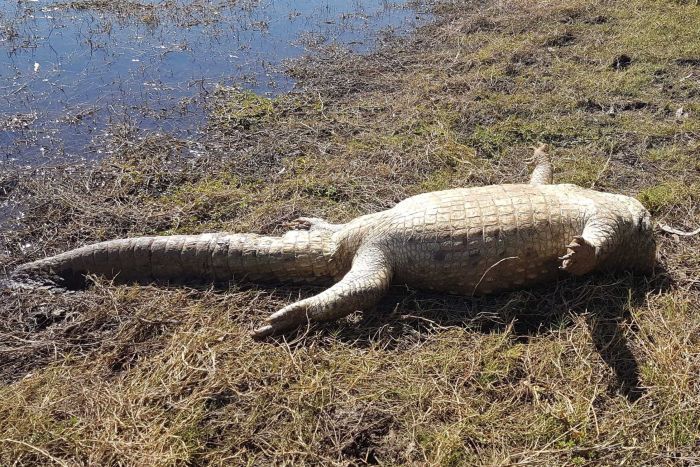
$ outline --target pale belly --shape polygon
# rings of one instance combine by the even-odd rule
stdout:
[[[586,221],[586,213],[590,203],[585,197],[571,195],[568,191],[548,186],[499,185],[469,189],[459,189],[421,195],[401,203],[387,213],[386,219],[379,227],[388,241],[384,244],[390,250],[393,261],[395,282],[407,284],[416,288],[469,295],[482,294],[525,287],[555,280],[559,274],[559,257],[566,253],[566,247],[576,235],[581,234]]]
[[[392,219],[393,234],[388,245],[394,260],[395,283],[404,283],[417,288],[468,295],[489,293],[520,288],[555,280],[560,274],[558,257],[566,253],[566,247],[576,235],[581,235],[585,222],[580,206],[542,195],[501,197],[487,191],[490,196],[443,199],[439,202],[427,203],[410,213]]]
[[[396,265],[394,283],[405,284],[418,289],[466,295],[478,295],[529,287],[537,284],[555,281],[561,272],[559,268],[561,263],[557,258],[565,253],[564,243],[557,251],[538,252],[534,250],[527,250],[520,252],[505,252],[499,255],[485,255],[478,252],[460,251],[431,244],[429,249],[419,248],[409,252],[407,260]]]

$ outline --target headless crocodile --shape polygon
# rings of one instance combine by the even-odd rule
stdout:
[[[300,218],[293,222],[294,229],[280,237],[225,233],[127,238],[94,244],[20,266],[10,275],[14,281],[28,283],[37,278],[51,278],[67,286],[90,274],[105,275],[121,283],[163,281],[167,282],[248,280],[253,282],[335,284],[315,296],[294,302],[268,317],[265,324],[252,334],[259,338],[288,330],[306,322],[333,320],[377,304],[391,284],[405,284],[420,289],[467,295],[489,294],[554,281],[561,274],[583,275],[595,270],[651,271],[655,262],[656,246],[649,212],[635,199],[621,195],[604,193],[569,184],[552,185],[552,168],[543,145],[534,152],[538,163],[528,184],[505,184],[431,192],[411,197],[384,211],[359,217],[345,224],[332,224],[318,218]]]

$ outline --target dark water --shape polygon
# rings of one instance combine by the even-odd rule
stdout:
[[[294,83],[282,73],[284,60],[302,55],[315,47],[337,43],[361,53],[371,48],[379,34],[388,30],[402,35],[423,18],[403,2],[391,3],[376,0],[326,1],[145,0],[133,1],[80,0],[76,1],[37,0],[33,1],[0,0],[0,170],[7,165],[37,166],[58,163],[73,163],[100,157],[104,148],[100,143],[114,125],[130,125],[137,128],[173,132],[184,137],[192,136],[204,119],[201,100],[219,84],[237,86],[264,94],[274,94],[290,90]]]

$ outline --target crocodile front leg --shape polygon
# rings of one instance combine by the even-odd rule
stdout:
[[[567,253],[559,258],[562,262],[561,269],[578,276],[586,274],[594,270],[608,256],[609,252],[615,249],[621,241],[621,234],[618,230],[619,224],[615,216],[604,213],[595,216],[587,222],[581,236],[574,236],[567,248]]]
[[[266,324],[253,332],[253,337],[260,338],[279,333],[296,327],[308,321],[326,321],[333,320],[346,316],[354,311],[366,309],[375,305],[382,297],[390,285],[393,274],[392,268],[386,255],[378,246],[365,246],[359,250],[354,259],[350,271],[336,284],[318,295],[290,304],[267,318]]]

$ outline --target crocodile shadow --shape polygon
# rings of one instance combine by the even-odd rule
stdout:
[[[335,338],[350,345],[367,347],[379,344],[383,349],[408,348],[417,341],[429,339],[436,329],[458,328],[485,333],[504,331],[508,328],[516,340],[526,343],[530,338],[567,325],[578,316],[583,316],[588,324],[593,344],[601,357],[617,377],[611,391],[621,393],[631,401],[637,401],[645,392],[640,383],[640,368],[622,328],[628,320],[630,309],[643,305],[649,292],[660,293],[672,287],[672,280],[663,267],[658,266],[653,277],[626,275],[599,274],[583,278],[574,278],[525,290],[484,297],[468,297],[426,293],[399,286],[392,287],[386,296],[374,310],[354,315],[355,319],[315,324],[314,329],[321,333],[333,334]],[[284,338],[294,346],[305,346],[305,328],[285,333]],[[318,292],[318,288],[281,287],[280,291],[288,288],[309,296]],[[217,284],[218,293],[228,292],[228,284]],[[259,285],[242,283],[239,287],[244,290],[249,287],[258,288]],[[194,288],[211,289],[211,284],[205,287],[188,284]],[[273,345],[279,338],[268,341]],[[78,291],[86,285],[80,284]]]
[[[648,294],[664,292],[672,286],[672,280],[664,268],[658,266],[653,277],[601,274],[582,279],[570,279],[559,282],[554,286],[546,286],[494,296],[472,298],[431,294],[394,288],[375,310],[363,314],[359,322],[343,324],[326,324],[321,326],[334,329],[337,338],[353,345],[366,346],[373,345],[380,339],[383,348],[405,347],[415,341],[428,339],[435,330],[454,327],[485,333],[505,331],[509,326],[516,340],[526,342],[532,337],[568,325],[580,315],[586,320],[594,346],[602,359],[615,374],[615,381],[609,389],[613,393],[620,393],[633,403],[645,393],[640,380],[640,367],[632,351],[624,329],[625,325],[635,327],[629,320],[629,310],[644,305]]]

